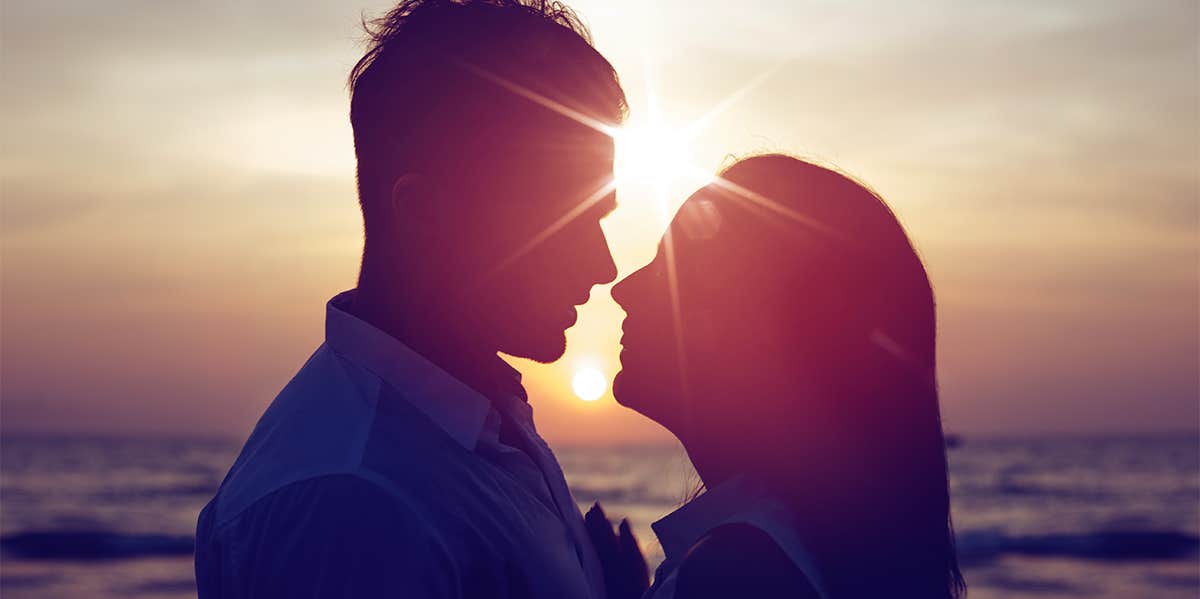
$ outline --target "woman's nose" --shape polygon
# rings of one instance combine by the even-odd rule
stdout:
[[[647,266],[632,273],[618,282],[611,288],[610,292],[613,298],[622,308],[626,308],[633,297],[638,285],[638,281],[644,276],[647,269],[650,265]]]
[[[611,295],[618,305],[625,308],[628,295],[629,281],[636,275],[636,272],[621,280],[611,287],[610,292]]]

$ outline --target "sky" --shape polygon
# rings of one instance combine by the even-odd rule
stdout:
[[[968,436],[1197,431],[1200,427],[1200,19],[1195,1],[921,1],[897,3],[767,0],[756,2],[572,1],[627,87],[633,129],[653,121],[678,128],[723,105],[686,151],[691,163],[713,171],[735,156],[781,150],[842,169],[870,185],[896,210],[926,262],[938,297],[940,395],[946,429]],[[361,240],[345,76],[363,50],[359,16],[380,14],[386,2],[292,1],[183,3],[14,0],[0,10],[0,422],[5,432],[245,436],[270,400],[322,340],[325,300],[355,283]],[[568,353],[553,366],[520,361],[541,433],[557,444],[666,440],[666,432],[614,403],[610,393],[586,403],[570,392],[571,377],[583,367],[614,375],[622,312],[599,286],[568,335]],[[676,181],[660,206],[648,181],[633,181],[618,189],[619,208],[604,224],[622,276],[649,262],[668,215],[693,190]]]

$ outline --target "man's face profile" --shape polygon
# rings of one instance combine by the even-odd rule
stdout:
[[[560,124],[539,135],[513,141],[502,161],[507,167],[494,171],[482,234],[492,241],[476,247],[483,251],[476,258],[486,266],[481,285],[474,297],[480,327],[500,352],[544,362],[557,360],[565,350],[565,330],[576,323],[576,306],[587,302],[592,286],[611,282],[617,273],[599,221],[615,208],[615,194],[612,190],[613,144],[611,137],[574,124],[565,130]]]
[[[616,206],[612,190],[614,142],[604,130],[620,123],[626,102],[613,68],[589,43],[585,29],[566,11],[543,16],[486,3],[435,3],[394,15],[398,22],[377,32],[376,45],[352,71],[352,115],[367,240],[362,281],[379,281],[404,327],[435,338],[472,339],[468,353],[501,352],[545,362],[559,358],[565,350],[565,330],[576,322],[575,307],[588,301],[592,286],[613,281],[616,273],[599,221]],[[420,182],[410,186],[397,184],[411,174]]]

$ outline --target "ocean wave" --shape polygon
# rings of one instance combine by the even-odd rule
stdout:
[[[979,531],[960,531],[956,537],[960,558],[967,563],[984,561],[1010,555],[1120,561],[1149,560],[1170,560],[1194,557],[1200,550],[1200,538],[1188,533],[1173,531],[1112,531],[1031,535],[1011,535],[992,530]],[[19,533],[0,538],[0,546],[7,556],[35,560],[104,560],[164,556],[184,556],[193,554],[194,542],[192,536],[145,534],[132,534],[98,530],[85,531],[36,531]]]
[[[593,501],[598,501],[603,504],[614,504],[621,503],[642,505],[658,509],[668,510],[678,506],[681,502],[681,496],[654,491],[644,486],[624,487],[616,487],[590,486],[578,484],[570,486],[571,494],[579,501],[589,503]]]
[[[89,499],[96,501],[111,502],[118,502],[148,500],[182,497],[211,497],[217,490],[219,486],[219,481],[199,483],[156,486],[134,486],[106,489],[94,492],[89,495]]]
[[[14,534],[0,538],[0,546],[6,555],[23,559],[40,560],[79,560],[83,561],[120,559],[159,556],[184,556],[193,554],[194,542],[192,536],[181,536],[150,534],[131,534],[108,531],[34,531]]]
[[[1195,556],[1200,549],[1200,538],[1188,533],[1173,531],[1109,531],[1032,535],[1010,535],[991,530],[985,531],[963,531],[955,535],[960,557],[966,562],[987,560],[1006,555],[1014,555],[1120,561],[1181,559]]]
[[[194,596],[196,592],[196,580],[192,577],[172,579],[156,579],[148,580],[123,588],[124,596],[134,597],[149,595],[161,595],[190,594]]]
[[[987,496],[1033,497],[1038,498],[1094,502],[1111,501],[1115,495],[1110,491],[1105,489],[1082,487],[1058,487],[1011,480],[1005,480],[990,489]]]
[[[8,574],[4,574],[0,575],[0,589],[15,590],[28,590],[42,588],[60,581],[64,578],[60,573],[48,573],[46,574],[20,574],[16,575]]]

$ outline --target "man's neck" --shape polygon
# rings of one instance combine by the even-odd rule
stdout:
[[[497,350],[485,346],[480,336],[469,331],[462,325],[467,319],[450,317],[447,310],[436,309],[414,305],[410,295],[360,280],[358,291],[348,308],[354,315],[398,340],[412,350],[466,384],[485,394],[493,386],[496,374]]]

